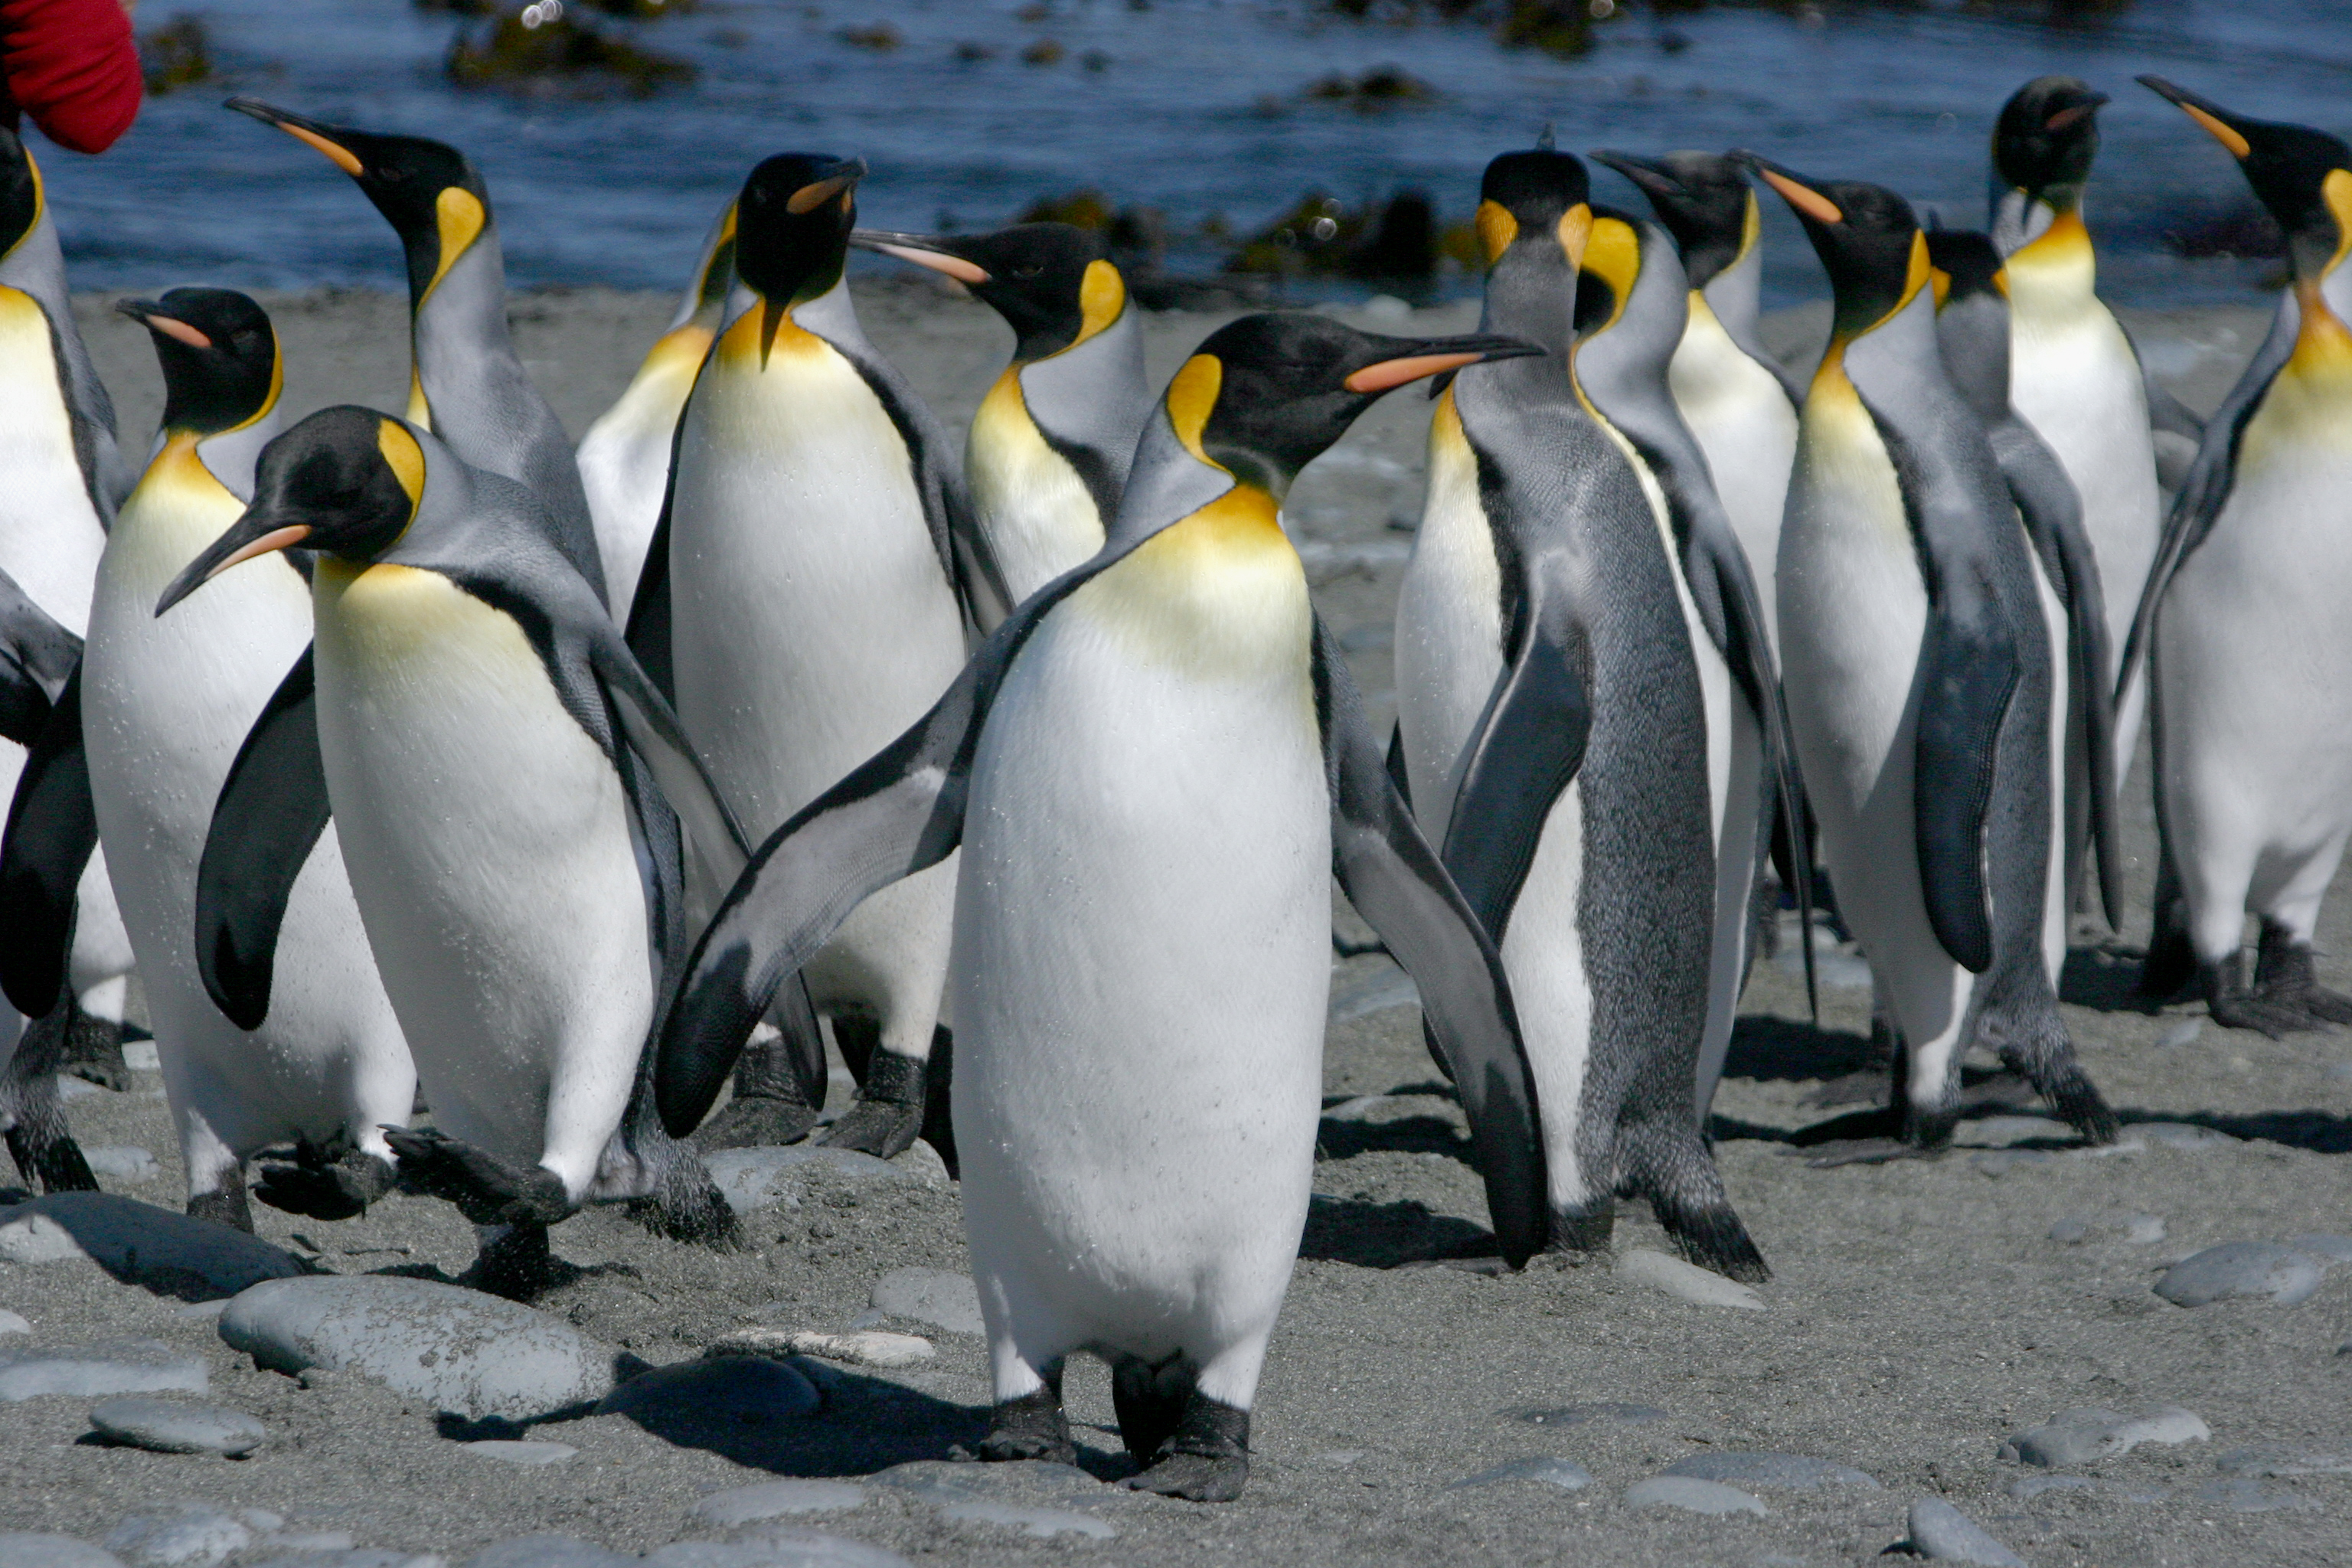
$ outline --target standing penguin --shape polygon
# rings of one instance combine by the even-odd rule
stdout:
[[[0,129],[0,569],[43,615],[77,637],[86,629],[98,559],[131,474],[118,451],[112,406],[90,363],[71,313],[61,250],[39,166],[14,131]],[[102,854],[91,854],[86,785],[79,774],[25,784],[28,749],[14,741],[0,741],[0,792],[12,797],[11,822],[26,822],[0,871],[0,982],[18,1009],[37,1020],[63,1006],[67,1037],[57,1056],[64,1068],[119,1089],[129,1087],[121,1052],[121,1020],[132,960]],[[55,743],[34,749],[66,759],[78,757],[79,681],[68,680],[54,695]],[[24,819],[37,799],[63,809],[68,820]]]
[[[1002,315],[1016,334],[1012,361],[985,395],[968,435],[964,458],[977,528],[1003,574],[1008,605],[979,606],[982,630],[992,630],[1011,606],[1102,548],[1151,398],[1145,378],[1142,331],[1123,281],[1098,237],[1065,224],[1039,222],[971,237],[940,237],[859,230],[852,242],[954,278]]]
[[[277,940],[268,1018],[249,1032],[228,1021],[205,993],[196,951],[198,869],[215,810],[240,744],[292,665],[310,666],[310,587],[290,557],[274,556],[227,571],[202,600],[159,620],[156,597],[245,510],[259,451],[278,434],[282,362],[269,319],[247,295],[215,289],[178,289],[156,301],[126,301],[117,308],[149,329],[165,377],[166,401],[156,457],[119,514],[100,566],[82,681],[88,767],[98,826],[140,964],[186,1173],[189,1212],[250,1230],[242,1163],[267,1145],[297,1144],[298,1163],[266,1165],[258,1196],[277,1206],[328,1219],[357,1213],[392,1186],[395,1168],[383,1127],[405,1124],[414,1100],[415,1073],[353,901],[334,826],[327,824],[297,872]]]
[[[2294,275],[2270,336],[2206,428],[2206,438],[2173,510],[2131,634],[2126,673],[2145,658],[2153,670],[2156,797],[2172,887],[2162,886],[2142,990],[2165,996],[2196,977],[2218,1022],[2272,1034],[2352,1021],[2352,1000],[2315,983],[2311,945],[2320,906],[2352,831],[2352,647],[2342,609],[2352,570],[2352,147],[2319,130],[2248,119],[2157,77],[2140,78],[2222,143],[2285,233]],[[2258,954],[2251,986],[2243,972],[2244,920],[2251,912],[2260,922]]]
[[[1702,1128],[1720,1077],[1750,958],[1755,888],[1776,803],[1794,815],[1798,795],[1778,673],[1750,565],[1729,522],[1706,458],[1676,408],[1668,378],[1691,294],[1673,243],[1664,229],[1612,209],[1596,208],[1577,279],[1575,379],[1596,413],[1631,457],[1679,578],[1681,608],[1696,660],[1706,714],[1707,772],[1717,868],[1706,1024],[1698,1053],[1693,1109]],[[1810,889],[1800,886],[1800,904],[1810,910]]]
[[[221,795],[199,880],[197,951],[206,986],[234,1020],[252,1027],[270,1002],[270,941],[303,856],[288,852],[332,811],[353,896],[417,1065],[436,1130],[387,1131],[404,1170],[492,1230],[477,1274],[487,1289],[527,1292],[545,1264],[546,1226],[590,1199],[652,1196],[670,1234],[729,1234],[732,1216],[691,1152],[666,1138],[636,1085],[664,962],[683,949],[676,826],[661,795],[677,803],[701,854],[721,866],[740,863],[740,841],[670,714],[584,580],[547,539],[543,507],[521,484],[462,464],[436,437],[370,411],[343,405],[310,416],[262,451],[250,507],[162,594],[158,615],[243,561],[296,545],[314,552],[315,712],[266,709]]]
[[[1618,1195],[1642,1195],[1691,1259],[1739,1279],[1762,1279],[1769,1273],[1728,1201],[1694,1113],[1699,1053],[1708,1017],[1717,867],[1710,800],[1707,718],[1693,632],[1659,519],[1621,437],[1590,410],[1570,355],[1578,276],[1592,226],[1584,166],[1570,154],[1541,149],[1499,156],[1486,170],[1475,224],[1489,267],[1483,328],[1540,344],[1547,355],[1465,372],[1440,396],[1431,427],[1428,500],[1400,595],[1395,637],[1400,734],[1415,809],[1508,967],[1541,1108],[1553,1247],[1586,1253],[1606,1249]]]
[[[1308,1208],[1328,987],[1332,877],[1418,982],[1433,1036],[1462,1092],[1504,1256],[1518,1263],[1544,1244],[1543,1159],[1534,1100],[1499,959],[1392,787],[1334,638],[1318,622],[1276,509],[1292,479],[1385,390],[1528,346],[1488,336],[1411,341],[1371,336],[1320,316],[1248,316],[1214,332],[1179,372],[1147,423],[1106,549],[1023,604],[916,725],[800,812],[761,848],[705,936],[663,1027],[656,1085],[668,1125],[692,1127],[781,981],[815,954],[858,901],[963,849],[956,916],[956,1119],[970,1246],[990,1343],[996,1412],[979,1458],[1075,1460],[1059,1391],[1065,1356],[1087,1349],[1111,1361],[1120,1434],[1142,1470],[1128,1486],[1201,1500],[1230,1500],[1244,1486],[1253,1397]]]
[[[754,836],[768,833],[923,713],[964,665],[967,608],[1008,599],[972,525],[955,455],[937,421],[861,333],[843,271],[862,163],[794,153],[768,158],[750,176],[737,202],[736,273],[757,300],[715,342],[682,416],[669,494],[630,617],[630,641],[656,679],[672,679],[677,711],[734,814]],[[888,890],[853,915],[805,977],[860,1083],[860,1102],[828,1132],[828,1142],[889,1158],[919,1133],[934,1096],[930,1061],[947,967],[956,873],[950,863]]]
[[[607,601],[616,620],[625,624],[649,543],[659,519],[679,417],[711,342],[721,324],[733,281],[734,205],[730,200],[706,240],[695,275],[664,335],[655,343],[620,398],[591,425],[579,442],[576,459],[605,578]]]
[[[310,145],[350,176],[389,223],[403,244],[410,291],[413,363],[407,418],[438,434],[464,463],[522,482],[541,498],[552,541],[604,602],[609,591],[595,530],[571,442],[515,353],[507,315],[502,252],[485,181],[469,156],[439,141],[335,126],[240,96],[226,105]]]
[[[2055,656],[2031,546],[1982,422],[1948,376],[1938,350],[1926,239],[1904,199],[1874,184],[1818,182],[1749,158],[1805,226],[1835,289],[1832,338],[1805,404],[1779,569],[1784,682],[1804,778],[1843,912],[1868,957],[1880,1002],[1897,1033],[1893,1116],[1906,1144],[1940,1146],[1956,1122],[1961,1058],[1971,1044],[1991,1047],[2090,1139],[2112,1141],[2117,1121],[2074,1061],[2043,945],[2058,806],[2053,759]]]
[[[1649,160],[1604,151],[1593,156],[1639,186],[1677,246],[1689,292],[1687,314],[1668,374],[1675,406],[1706,458],[1722,505],[1759,584],[1768,637],[1777,639],[1775,578],[1779,539],[1804,386],[1762,346],[1757,329],[1762,264],[1760,213],[1741,166],[1723,155],[1685,151]]]

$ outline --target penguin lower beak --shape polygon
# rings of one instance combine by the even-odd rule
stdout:
[[[943,248],[943,242],[929,237],[878,230],[855,229],[849,237],[850,244],[863,249],[886,255],[933,270],[969,286],[982,286],[992,280],[992,274],[976,263]]]
[[[263,554],[299,545],[314,531],[308,523],[283,523],[248,509],[223,536],[197,555],[166,588],[156,604],[154,614],[158,618],[205,583],[243,562]]]
[[[787,212],[794,216],[804,216],[827,203],[842,198],[867,174],[867,166],[862,158],[852,158],[836,164],[825,176],[794,191],[785,203]]]
[[[2249,156],[2252,148],[2247,136],[2232,122],[2238,118],[2211,101],[2150,73],[2137,76],[2135,79],[2176,105],[2221,143],[2233,156],[2242,161]]]
[[[1655,193],[1671,198],[1685,195],[1683,184],[1662,163],[1622,153],[1605,151],[1593,151],[1590,155],[1593,161],[1616,171],[1646,193]]]
[[[340,140],[341,129],[282,110],[250,98],[239,96],[229,99],[224,106],[283,131],[320,152],[346,174],[355,178],[362,177],[366,170],[362,161]]]
[[[159,303],[142,300],[127,300],[117,302],[115,310],[157,332],[201,351],[214,347],[212,340],[197,328],[166,314]]]
[[[1735,150],[1727,155],[1752,170],[1777,192],[1799,216],[1827,225],[1838,225],[1845,221],[1842,209],[1814,188],[1814,182],[1744,150]]]
[[[1497,335],[1466,335],[1397,343],[1406,352],[1357,369],[1346,376],[1342,384],[1349,393],[1378,395],[1421,379],[1456,371],[1477,363],[1538,355],[1547,352],[1540,346],[1524,340]]]

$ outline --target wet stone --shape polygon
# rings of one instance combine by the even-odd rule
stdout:
[[[0,1400],[16,1401],[45,1394],[63,1394],[89,1397],[122,1394],[170,1392],[204,1393],[209,1389],[209,1373],[203,1360],[153,1340],[128,1339],[79,1347],[46,1347],[36,1344],[0,1346]]]
[[[119,1559],[98,1547],[68,1536],[26,1532],[0,1533],[0,1568],[123,1568]]]
[[[460,1447],[478,1456],[520,1466],[535,1467],[555,1464],[574,1457],[579,1450],[571,1446],[554,1441],[488,1439],[461,1443]]]
[[[1769,1452],[1723,1451],[1694,1455],[1667,1467],[1661,1475],[1748,1486],[1811,1490],[1828,1485],[1848,1486],[1867,1489],[1881,1489],[1878,1481],[1862,1471],[1813,1458]]]
[[[1754,1289],[1691,1263],[1648,1249],[1636,1247],[1617,1256],[1612,1269],[1616,1275],[1695,1304],[1747,1310],[1765,1311],[1766,1304]]]
[[[1636,1508],[1668,1508],[1717,1516],[1744,1513],[1765,1517],[1769,1511],[1761,1500],[1736,1488],[1690,1477],[1661,1475],[1633,1484],[1625,1492],[1628,1505]]]
[[[1097,1540],[1112,1540],[1118,1531],[1108,1521],[1066,1510],[1010,1503],[991,1498],[975,1496],[957,1499],[936,1498],[940,1516],[948,1522],[992,1524],[1016,1529],[1025,1536],[1041,1540],[1070,1534]]]
[[[1469,1489],[1517,1481],[1539,1482],[1565,1490],[1577,1490],[1591,1484],[1594,1478],[1580,1466],[1562,1458],[1548,1457],[1534,1457],[1504,1463],[1452,1483],[1444,1489],[1449,1491]]]
[[[975,1285],[968,1276],[939,1269],[913,1268],[896,1270],[878,1279],[872,1289],[869,1304],[878,1313],[920,1322],[945,1332],[981,1336],[985,1331]]]
[[[727,1489],[701,1499],[690,1511],[693,1520],[723,1530],[788,1515],[851,1510],[862,1506],[867,1495],[862,1488],[845,1482],[818,1479],[786,1479]]]
[[[120,1521],[102,1543],[131,1568],[209,1568],[253,1543],[253,1532],[246,1523],[225,1512],[189,1504],[173,1513],[133,1515]]]
[[[1909,1537],[1912,1551],[1921,1558],[1981,1565],[1985,1568],[2027,1568],[2021,1558],[1950,1504],[1939,1499],[1922,1498],[1912,1503],[1908,1515]]]
[[[2283,1307],[2299,1304],[2316,1291],[2326,1277],[2320,1263],[2304,1254],[2273,1243],[2247,1241],[2226,1243],[2203,1250],[2168,1268],[2153,1288],[2158,1295],[2182,1308],[2198,1308],[2233,1299],[2266,1297]]]
[[[215,1405],[136,1397],[106,1400],[90,1410],[90,1422],[99,1434],[118,1444],[169,1454],[213,1454],[239,1458],[262,1446],[268,1438],[263,1424],[238,1411]]]
[[[2190,1018],[2174,1025],[2158,1037],[2155,1043],[2160,1048],[2177,1048],[2194,1043],[2203,1032],[2205,1020],[2201,1018]]]
[[[2179,1406],[2158,1406],[2136,1418],[2101,1408],[2083,1408],[2062,1413],[2049,1423],[2014,1434],[2000,1451],[2002,1460],[2054,1469],[2066,1468],[2117,1457],[2144,1443],[2172,1445],[2210,1439],[2210,1431],[2200,1417]]]
[[[2299,1511],[2317,1510],[2324,1506],[2316,1498],[2286,1488],[2266,1485],[2261,1479],[2245,1476],[2220,1478],[2199,1488],[2196,1496],[2200,1504],[2234,1512]]]
[[[944,1169],[928,1145],[917,1143],[929,1156],[928,1162],[904,1155],[898,1161],[886,1161],[861,1152],[805,1143],[783,1147],[762,1146],[721,1150],[706,1155],[703,1162],[736,1212],[748,1213],[772,1207],[799,1207],[810,1178],[820,1172],[847,1183],[944,1184]]]

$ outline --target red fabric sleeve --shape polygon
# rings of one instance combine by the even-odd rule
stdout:
[[[16,108],[27,114],[53,142],[78,152],[96,154],[112,144],[132,124],[142,101],[142,76],[129,18],[119,0],[0,0],[0,83]]]

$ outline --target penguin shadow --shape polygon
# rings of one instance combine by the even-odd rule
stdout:
[[[1763,1081],[1836,1080],[1864,1074],[1876,1074],[1882,1097],[1886,1063],[1868,1036],[1850,1031],[1822,1028],[1810,1022],[1776,1016],[1750,1014],[1737,1017],[1724,1066],[1724,1077]]]
[[[2104,1013],[2133,1012],[2154,1015],[2163,1004],[2139,993],[2139,980],[2146,955],[2143,950],[2111,942],[2070,946],[2060,977],[2060,1000],[2065,1004]]]
[[[2132,1135],[2135,1124],[2155,1122],[2203,1127],[2244,1141],[2263,1141],[2323,1154],[2352,1153],[2352,1117],[2314,1109],[2241,1113],[2196,1112],[2192,1113],[2123,1109],[2117,1110],[2126,1140]]]

